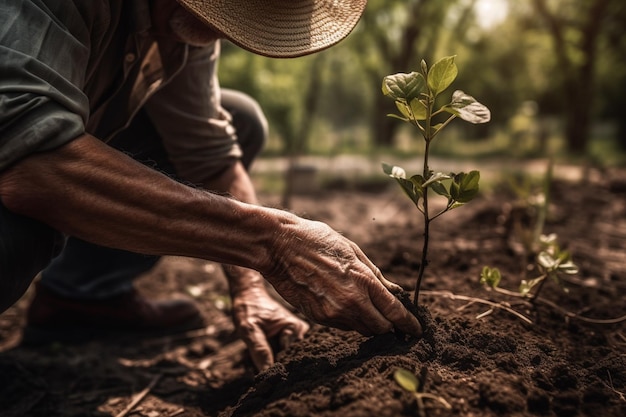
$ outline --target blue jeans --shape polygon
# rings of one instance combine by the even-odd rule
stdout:
[[[139,275],[151,269],[160,257],[150,256],[99,246],[70,236],[63,247],[63,236],[48,226],[8,211],[0,204],[0,312],[4,311],[24,293],[38,272],[43,269],[41,284],[59,295],[79,299],[100,299],[119,294],[131,289],[133,280]],[[129,154],[135,159],[153,168],[169,174],[175,178],[176,174],[158,135],[146,113],[141,110],[128,128],[108,144]],[[239,144],[243,153],[242,162],[247,169],[262,148],[266,138],[266,123],[255,102],[243,94],[222,89],[222,106],[232,114]]]

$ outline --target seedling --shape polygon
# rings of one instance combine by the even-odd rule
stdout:
[[[481,272],[480,283],[488,286],[496,291],[513,296],[519,295],[530,300],[534,304],[538,298],[545,283],[549,279],[560,285],[564,291],[568,291],[561,278],[564,275],[574,275],[578,273],[578,267],[572,262],[570,254],[559,247],[557,235],[553,233],[548,235],[543,234],[549,206],[550,188],[553,175],[553,163],[551,159],[543,179],[542,192],[531,201],[528,197],[529,193],[524,200],[528,204],[534,206],[537,215],[530,227],[531,233],[519,232],[524,236],[532,236],[526,240],[524,245],[527,255],[534,254],[535,268],[540,274],[536,277],[528,280],[522,279],[519,288],[519,294],[498,287],[501,277],[500,271],[496,268],[485,266]]]
[[[501,274],[498,269],[485,266],[481,273],[480,282],[497,292],[513,297],[520,297],[529,301],[529,305],[533,307],[540,303],[558,311],[566,317],[575,319],[589,323],[600,324],[614,324],[626,321],[626,315],[620,317],[608,319],[596,319],[583,316],[566,310],[555,303],[539,296],[544,285],[548,280],[552,280],[561,286],[564,291],[568,293],[568,289],[564,286],[562,278],[565,275],[573,275],[578,273],[578,267],[571,261],[569,253],[561,250],[556,241],[557,237],[554,233],[548,236],[542,235],[540,241],[544,248],[536,257],[536,265],[540,275],[529,280],[521,280],[518,292],[512,291],[499,287]],[[496,303],[486,300],[475,299],[475,301],[490,305],[492,309],[478,317],[483,317],[493,311],[493,307],[504,309],[530,323],[529,319],[509,307],[508,303]]]
[[[432,394],[422,392],[425,384],[426,372],[426,368],[423,368],[421,374],[422,383],[412,372],[400,367],[399,369],[395,370],[393,375],[395,380],[398,385],[407,391],[413,393],[416,399],[418,406],[418,415],[422,417],[426,415],[425,410],[424,399],[428,399],[436,401],[443,405],[448,410],[452,408],[450,404],[442,397]]]
[[[540,239],[544,231],[545,223],[548,216],[548,210],[550,202],[550,189],[552,185],[554,166],[552,157],[548,163],[546,171],[539,184],[534,181],[527,175],[523,175],[516,180],[514,176],[509,182],[510,189],[516,194],[516,200],[513,204],[530,218],[530,222],[522,221],[519,215],[511,214],[511,228],[510,232],[515,234],[521,244],[521,248],[525,253],[527,259],[534,257],[541,249],[541,244]]]
[[[560,285],[566,293],[568,291],[561,279],[561,275],[574,275],[578,273],[578,268],[571,260],[570,254],[559,247],[556,234],[541,235],[539,241],[543,247],[536,258],[536,267],[539,272],[538,276],[529,280],[522,279],[519,288],[519,295],[526,298],[530,298],[531,302],[535,301],[539,295],[546,281],[550,279]],[[516,295],[510,291],[504,290],[498,287],[501,277],[500,271],[496,268],[492,268],[485,266],[481,273],[480,283],[488,286],[497,291],[502,292],[508,295]],[[532,293],[533,288],[536,290]]]
[[[402,73],[386,76],[383,80],[382,88],[383,94],[393,99],[399,112],[388,116],[413,124],[421,133],[424,140],[423,172],[407,178],[404,168],[383,163],[383,171],[397,181],[405,193],[424,217],[424,236],[421,260],[416,283],[413,302],[417,307],[420,287],[428,261],[427,256],[429,241],[429,228],[432,221],[447,212],[471,201],[479,193],[479,171],[452,173],[434,172],[429,165],[429,152],[433,141],[448,124],[457,117],[474,124],[485,123],[490,120],[490,112],[487,107],[477,101],[471,96],[459,90],[454,91],[449,103],[436,108],[436,100],[452,83],[456,79],[458,72],[453,55],[437,61],[430,69],[422,59],[420,72]],[[435,213],[429,211],[429,190],[447,199],[444,208]],[[440,117],[444,121],[436,123]]]

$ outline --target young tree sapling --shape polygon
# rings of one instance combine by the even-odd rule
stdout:
[[[450,102],[437,109],[436,100],[452,83],[457,78],[458,70],[454,62],[455,56],[448,56],[437,61],[430,69],[422,59],[420,72],[402,73],[387,76],[383,79],[382,88],[383,94],[394,100],[399,113],[388,115],[414,125],[421,133],[424,140],[423,172],[407,178],[405,170],[400,167],[383,163],[383,171],[397,181],[403,190],[423,216],[424,222],[424,236],[421,261],[416,283],[413,302],[417,307],[420,286],[427,263],[430,223],[444,213],[461,206],[473,199],[478,193],[479,171],[452,173],[434,172],[429,165],[429,152],[433,141],[448,124],[457,117],[474,124],[489,122],[491,116],[489,109],[469,95],[459,90],[454,91]],[[443,209],[434,214],[429,211],[429,190],[447,199],[447,203]],[[436,123],[441,116],[443,121]]]

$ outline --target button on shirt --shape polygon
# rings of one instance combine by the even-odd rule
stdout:
[[[144,106],[161,136],[175,166],[183,178],[197,183],[241,156],[229,114],[221,108],[216,69],[219,52],[219,42],[201,48],[188,46],[173,39],[155,38],[150,32],[150,16],[148,0],[0,0],[0,171],[32,153],[54,149],[86,133],[106,141],[125,128],[139,109]]]

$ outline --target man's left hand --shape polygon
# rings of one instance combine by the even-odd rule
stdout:
[[[294,341],[302,339],[309,328],[309,324],[297,317],[279,302],[269,295],[262,283],[256,282],[245,289],[241,289],[232,295],[233,299],[233,320],[240,336],[247,346],[254,364],[258,371],[262,371],[274,364],[274,353],[269,341],[272,337],[278,339],[280,349],[286,349]]]

